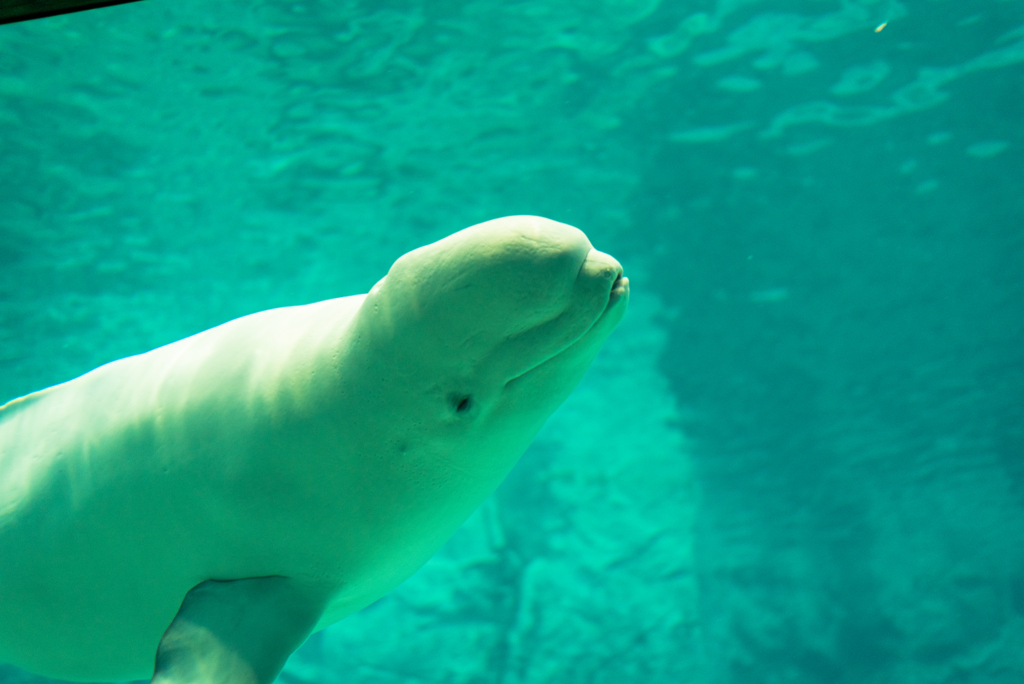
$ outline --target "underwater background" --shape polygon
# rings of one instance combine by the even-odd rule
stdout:
[[[0,402],[258,310],[365,292],[402,253],[477,222],[508,214],[538,214],[582,227],[596,247],[619,258],[632,282],[631,309],[576,392],[554,416],[503,486],[417,575],[369,608],[308,639],[280,676],[287,684],[603,684],[1020,683],[1024,672],[1024,0],[297,0],[149,0],[127,5],[0,27]],[[0,664],[0,684],[47,681]]]

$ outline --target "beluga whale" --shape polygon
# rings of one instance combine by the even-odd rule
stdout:
[[[368,293],[255,313],[137,356],[117,360],[70,381],[12,400],[0,408],[0,660],[45,676],[80,681],[152,679],[155,684],[269,684],[307,636],[369,605],[414,573],[498,486],[548,418],[573,390],[626,310],[630,287],[617,260],[597,250],[578,228],[539,217],[514,215],[475,225],[401,256]]]

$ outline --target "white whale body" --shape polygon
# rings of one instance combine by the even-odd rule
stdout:
[[[0,408],[0,659],[46,676],[76,680],[142,679],[171,684],[269,684],[305,637],[369,604],[403,581],[427,560],[504,478],[551,412],[567,397],[625,311],[629,286],[617,261],[593,248],[581,230],[538,217],[519,216],[479,224],[402,256],[368,294],[255,313],[141,355],[110,363],[69,382],[15,400]]]

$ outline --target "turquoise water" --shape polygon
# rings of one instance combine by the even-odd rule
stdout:
[[[1024,1],[606,0],[417,2],[151,1],[0,27],[0,402],[250,312],[366,291],[400,254],[469,225],[507,214],[539,214],[576,225],[623,263],[633,286],[630,312],[576,392],[552,419],[505,484],[422,571],[378,603],[314,637],[290,659],[281,680],[296,683],[880,683],[1007,684],[1024,681],[1024,57]],[[0,665],[0,682],[35,682],[33,675]]]

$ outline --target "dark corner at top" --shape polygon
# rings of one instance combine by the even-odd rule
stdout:
[[[43,18],[57,15],[94,9],[133,2],[139,0],[0,0],[0,24],[6,24]]]

